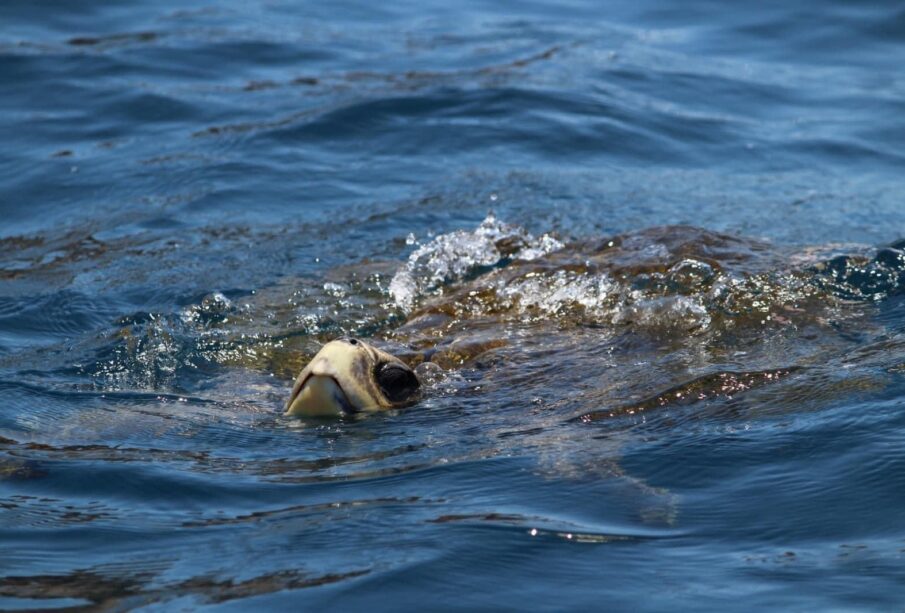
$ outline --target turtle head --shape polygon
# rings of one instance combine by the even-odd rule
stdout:
[[[412,369],[399,359],[360,340],[352,338],[343,338],[326,343],[301,372],[297,378],[286,406],[286,415],[325,416],[335,416],[352,414],[363,411],[374,411],[405,406],[415,400],[420,388],[420,384]]]

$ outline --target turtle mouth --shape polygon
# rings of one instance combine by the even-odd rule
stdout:
[[[353,405],[340,382],[335,376],[328,374],[309,373],[302,383],[297,393],[290,398],[288,405],[290,408],[301,395],[308,389],[309,383],[312,383],[314,379],[318,379],[332,383],[331,398],[339,408],[342,415],[353,415],[360,411]]]

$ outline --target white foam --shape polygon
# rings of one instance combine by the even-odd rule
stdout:
[[[460,281],[481,268],[496,266],[505,258],[528,260],[535,259],[561,248],[563,244],[555,238],[546,234],[536,239],[523,228],[502,223],[491,212],[473,233],[461,230],[437,236],[429,242],[418,247],[410,256],[408,261],[394,276],[389,286],[389,291],[396,305],[406,311],[410,311],[421,297],[442,293],[444,286]],[[501,249],[504,245],[515,250],[504,253]]]

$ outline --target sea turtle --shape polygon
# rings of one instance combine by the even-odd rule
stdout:
[[[372,341],[384,348],[378,349],[356,337],[327,343],[297,378],[285,412],[291,415],[338,415],[406,406],[419,398],[418,372],[434,372],[419,363],[449,369],[515,357],[514,352],[583,345],[599,347],[598,360],[628,346],[633,360],[643,362],[644,345],[669,346],[680,359],[677,364],[662,363],[662,372],[622,367],[628,389],[614,405],[613,395],[588,396],[608,407],[579,414],[583,420],[644,411],[655,407],[735,394],[779,380],[844,343],[846,320],[861,320],[864,306],[905,288],[905,254],[900,243],[879,250],[845,244],[798,250],[687,226],[657,227],[610,237],[565,243],[547,235],[539,239],[490,217],[474,233],[460,232],[439,236],[416,250],[389,283],[389,292],[407,319],[400,325],[379,330]],[[354,271],[346,282],[362,273]]]

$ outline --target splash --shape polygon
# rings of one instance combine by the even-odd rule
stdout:
[[[397,306],[407,312],[411,311],[421,297],[441,294],[444,286],[463,280],[489,269],[502,266],[513,260],[533,260],[562,248],[564,244],[548,233],[536,238],[521,227],[513,226],[501,222],[491,212],[474,232],[460,230],[438,236],[428,243],[421,246],[411,254],[406,265],[395,274],[389,286],[389,292]]]

